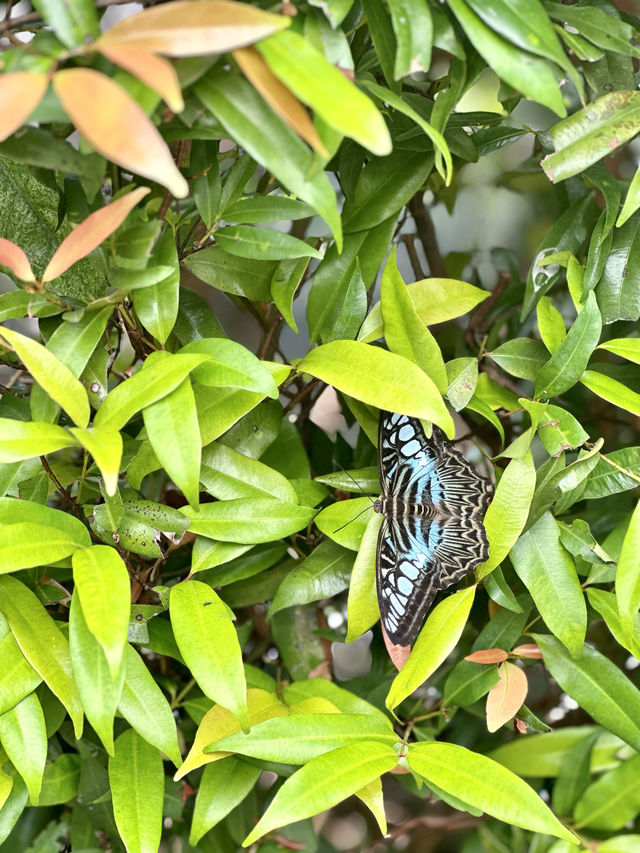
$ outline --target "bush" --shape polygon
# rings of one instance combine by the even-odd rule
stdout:
[[[640,476],[640,343],[639,183],[630,142],[640,128],[638,21],[607,0],[573,3],[398,0],[337,0],[264,10],[256,3],[174,0],[116,20],[116,2],[34,0],[32,13],[7,12],[0,29],[7,42],[0,81],[1,317],[0,506],[0,841],[3,850],[234,851],[254,842],[263,850],[410,849],[485,851],[640,850],[640,692],[637,688],[640,512],[634,508]],[[375,595],[377,462],[378,410],[403,413],[461,439],[474,469],[496,481],[483,528],[476,508],[469,523],[485,560],[463,548],[450,572],[426,522],[427,571],[441,591],[411,651],[384,639]],[[341,410],[340,430],[326,418]]]

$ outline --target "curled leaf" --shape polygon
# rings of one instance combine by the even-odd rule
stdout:
[[[128,71],[161,96],[173,112],[178,113],[184,109],[184,101],[177,73],[171,63],[136,44],[118,43],[101,40],[96,46],[100,53],[112,62]]]

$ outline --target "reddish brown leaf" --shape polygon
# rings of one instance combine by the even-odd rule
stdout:
[[[527,725],[524,721],[517,717],[516,716],[515,722],[518,733],[523,734],[527,734]]]
[[[491,689],[487,697],[486,707],[487,725],[489,732],[494,732],[504,724],[513,718],[524,702],[526,698],[528,687],[526,673],[516,665],[509,662],[503,662],[498,669],[499,681]]]
[[[121,87],[104,74],[88,68],[71,68],[55,73],[53,80],[53,87],[67,113],[77,128],[98,152],[125,169],[158,182],[167,188],[175,197],[182,198],[188,195],[187,182],[176,167],[168,147],[153,124],[136,101]]]
[[[12,242],[4,238],[0,238],[0,264],[9,268],[16,277],[23,281],[27,281],[31,282],[35,281],[35,277],[31,268],[30,263],[26,255],[21,248]]]
[[[0,77],[0,141],[4,140],[22,125],[26,121],[42,99],[48,87],[48,75],[44,73],[39,73],[27,71],[17,71],[4,74]]]
[[[140,11],[120,21],[107,31],[99,41],[103,44],[107,42],[132,43],[149,51],[180,57],[225,52],[251,44],[289,26],[290,18],[269,13],[246,3],[239,3],[228,0],[214,0],[204,3],[193,0],[180,0]]]
[[[534,643],[529,643],[520,645],[514,648],[511,653],[516,656],[527,658],[542,659],[542,654],[538,646]]]
[[[97,50],[112,62],[128,71],[160,95],[174,113],[180,113],[185,108],[177,72],[171,63],[134,43],[120,43],[101,40],[96,45]]]
[[[276,113],[303,139],[316,151],[323,157],[327,157],[328,153],[322,141],[305,108],[284,84],[271,71],[265,61],[255,48],[248,47],[234,50],[233,55],[244,74]]]
[[[485,664],[491,664],[500,663],[508,659],[508,652],[498,648],[488,649],[478,650],[465,657],[465,660]]]
[[[42,277],[43,282],[49,281],[59,276],[75,263],[95,249],[111,234],[116,230],[136,204],[151,191],[146,187],[140,187],[91,214],[81,223],[65,238],[52,257]]]

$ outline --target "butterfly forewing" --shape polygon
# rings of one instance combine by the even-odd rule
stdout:
[[[393,643],[406,646],[414,640],[436,593],[461,579],[489,556],[482,519],[490,497],[490,485],[446,439],[438,428],[434,427],[431,439],[427,439],[419,420],[394,413],[381,412],[379,427],[379,468],[382,496],[379,506],[385,517],[379,534],[376,562],[378,597],[383,625]]]

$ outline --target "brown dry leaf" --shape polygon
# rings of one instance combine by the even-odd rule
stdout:
[[[508,656],[507,651],[497,648],[478,650],[464,657],[465,660],[483,664],[490,664],[501,663],[507,660]]]
[[[120,42],[135,43],[138,47],[176,57],[182,57],[225,52],[253,43],[289,26],[289,18],[269,13],[245,3],[238,3],[227,0],[214,0],[204,3],[197,0],[179,0],[174,2],[143,10],[120,21],[103,35],[98,44]]]
[[[31,282],[35,281],[35,277],[31,268],[29,260],[23,250],[18,246],[9,240],[4,238],[0,238],[0,264],[10,269],[13,274],[21,280]]]
[[[53,79],[53,87],[61,102],[64,109],[80,132],[98,152],[125,169],[157,182],[166,187],[175,197],[182,198],[188,196],[188,184],[175,165],[168,147],[153,124],[136,101],[121,87],[104,74],[88,68],[71,68],[56,73]]]
[[[17,71],[4,74],[0,77],[0,141],[5,140],[27,120],[44,96],[48,86],[48,74],[25,71]]]
[[[116,230],[136,204],[151,191],[146,187],[140,187],[91,214],[70,233],[63,241],[54,254],[46,268],[42,278],[43,282],[49,281],[59,276],[75,263],[95,249],[111,234]]]
[[[402,646],[394,644],[390,639],[383,625],[381,625],[383,637],[387,651],[392,662],[399,672],[402,669],[408,658],[411,652],[411,645]]]
[[[322,141],[305,108],[284,84],[271,71],[265,61],[255,48],[249,47],[233,50],[234,58],[247,78],[270,106],[287,124],[319,154],[323,157],[328,157],[328,153]]]
[[[487,727],[489,732],[494,732],[504,724],[514,717],[525,701],[528,689],[528,684],[525,672],[515,664],[508,662],[503,662],[498,670],[499,680],[491,689],[487,697],[486,707]]]
[[[514,648],[511,653],[514,655],[521,657],[537,659],[542,659],[542,654],[536,643],[529,643],[520,645]]]
[[[128,71],[161,96],[174,113],[180,113],[185,108],[177,72],[170,62],[142,48],[135,43],[127,44],[113,43],[101,40],[96,46],[98,51],[112,62]]]

